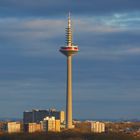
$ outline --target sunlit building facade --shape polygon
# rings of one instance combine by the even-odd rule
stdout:
[[[45,120],[41,121],[42,129],[42,130],[46,132],[50,131],[57,132],[55,131],[59,132],[60,130],[60,120],[55,120],[55,117],[47,117],[43,119]]]
[[[91,122],[91,131],[95,133],[100,133],[105,132],[105,123],[101,122]]]
[[[9,122],[8,121],[7,126],[8,133],[17,133],[22,132],[23,128],[23,124],[20,122]]]
[[[105,132],[105,123],[96,121],[87,121],[83,122],[75,122],[75,128],[78,129],[83,132],[88,132],[101,133]]]
[[[37,123],[29,123],[28,126],[28,131],[29,133],[40,132],[42,131],[40,122],[39,124]]]

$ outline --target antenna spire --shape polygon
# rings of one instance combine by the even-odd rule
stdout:
[[[72,35],[71,22],[70,13],[69,11],[68,22],[68,27],[66,29],[66,42],[68,46],[72,46]]]

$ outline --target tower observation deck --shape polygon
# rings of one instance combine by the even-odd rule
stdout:
[[[68,21],[68,25],[66,29],[66,46],[60,48],[60,52],[63,54],[67,57],[67,84],[66,99],[66,128],[70,129],[73,128],[72,121],[72,56],[77,53],[78,53],[79,49],[78,50],[78,46],[74,45],[73,46],[72,35],[71,20],[70,15],[69,13]]]

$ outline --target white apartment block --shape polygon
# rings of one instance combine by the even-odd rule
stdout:
[[[22,132],[22,126],[23,126],[21,122],[8,122],[7,125],[8,129],[8,133],[17,133]]]

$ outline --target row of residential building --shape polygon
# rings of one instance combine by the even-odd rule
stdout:
[[[8,122],[7,125],[7,132],[11,133],[26,132],[32,133],[33,132],[47,132],[49,131],[60,132],[60,120],[56,120],[55,117],[48,117],[44,118],[40,123],[27,123],[25,124],[21,122]]]
[[[39,123],[30,123],[24,124],[20,122],[8,122],[7,125],[7,132],[11,133],[26,132],[32,133],[35,132],[46,132],[51,131],[56,132],[60,132],[62,127],[61,128],[60,120],[56,120],[55,117],[45,117],[47,118],[43,118],[45,119]],[[75,128],[80,130],[83,131],[98,133],[102,133],[105,132],[105,123],[101,122],[97,122],[91,121],[89,122],[75,122]]]
[[[27,132],[31,133],[36,132],[46,132],[50,131],[59,132],[64,129],[65,129],[65,115],[64,111],[57,111],[54,109],[44,110],[40,110],[34,109],[31,111],[24,111],[23,114],[23,121],[19,122],[1,122],[0,125],[0,132],[16,133],[21,132]],[[105,132],[105,123],[101,122],[87,121],[83,122],[77,121],[73,121],[73,126],[74,124],[75,129],[78,129],[82,131],[86,131],[90,132],[99,133]]]

